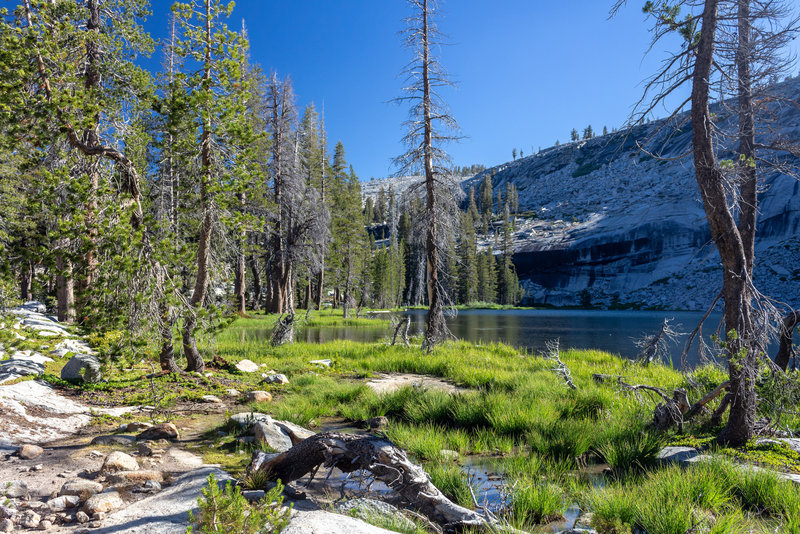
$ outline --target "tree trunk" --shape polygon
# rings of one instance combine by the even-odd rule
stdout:
[[[72,262],[61,252],[56,259],[56,266],[58,273],[56,278],[57,292],[57,316],[59,321],[68,324],[72,324],[75,318],[74,299],[74,286],[72,274]]]
[[[793,343],[793,333],[800,323],[800,310],[795,310],[787,315],[784,319],[780,334],[780,342],[779,349],[776,355],[775,360],[776,365],[786,372],[790,360],[794,354]]]
[[[34,275],[34,266],[32,261],[26,260],[22,267],[20,275],[20,298],[24,301],[29,301],[33,299],[32,290],[32,282]]]
[[[201,161],[202,167],[200,189],[200,197],[203,215],[198,243],[196,263],[197,267],[194,289],[190,303],[193,308],[184,319],[183,340],[184,353],[187,360],[187,371],[203,372],[205,368],[203,358],[198,349],[194,336],[194,332],[197,327],[197,310],[203,306],[206,296],[210,276],[209,269],[210,251],[212,228],[212,209],[213,201],[209,190],[212,178],[211,171],[211,128],[210,109],[203,110],[201,142]],[[211,0],[205,0],[205,55],[203,79],[204,88],[211,80]]]
[[[253,293],[251,306],[253,310],[259,310],[261,306],[262,290],[260,273],[255,256],[250,256],[248,261],[253,282]]]
[[[87,240],[87,249],[83,258],[83,265],[77,278],[76,291],[78,296],[76,309],[80,322],[84,322],[85,316],[83,309],[88,303],[90,290],[96,277],[97,265],[96,249],[98,236],[97,221],[99,185],[99,163],[95,157],[86,156],[86,168],[89,181],[88,197],[85,212],[85,220]],[[87,10],[87,17],[86,30],[89,34],[86,44],[86,64],[84,86],[90,92],[99,90],[101,80],[97,65],[100,60],[99,40],[100,20],[100,12],[98,0],[88,0],[86,4]],[[100,118],[97,114],[93,118],[93,125],[84,131],[84,143],[90,148],[95,148],[100,144],[97,130]]]
[[[428,301],[429,305],[426,321],[426,328],[424,345],[427,350],[431,349],[448,335],[443,310],[442,288],[439,277],[438,222],[438,208],[436,198],[433,157],[432,99],[430,85],[429,33],[428,22],[428,0],[422,0],[422,28],[423,54],[422,67],[423,89],[424,151],[425,185],[427,201],[426,208],[428,223],[426,238],[426,264]]]
[[[755,353],[752,349],[753,328],[750,310],[752,294],[748,288],[751,278],[752,255],[748,256],[747,251],[752,249],[749,233],[745,242],[728,204],[724,186],[724,178],[717,161],[711,136],[714,128],[709,107],[709,82],[714,56],[714,43],[717,26],[718,0],[705,0],[700,37],[697,45],[691,96],[692,108],[693,152],[696,175],[712,237],[720,254],[723,270],[723,290],[726,343],[732,398],[728,424],[718,438],[722,443],[736,445],[744,443],[752,436],[755,420],[756,399],[754,385]],[[754,215],[742,211],[739,224],[748,232],[754,232]]]

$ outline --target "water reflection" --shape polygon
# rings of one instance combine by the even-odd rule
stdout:
[[[501,342],[520,348],[539,352],[545,350],[545,345],[549,340],[559,339],[561,348],[592,348],[615,353],[627,358],[635,358],[639,352],[634,343],[635,339],[657,332],[665,318],[670,318],[675,329],[682,332],[690,332],[702,317],[702,313],[690,312],[569,310],[467,310],[447,319],[451,330],[457,338],[479,343]],[[314,343],[345,339],[361,342],[374,342],[392,335],[389,324],[381,326],[334,327],[300,327],[296,334],[296,340]],[[425,310],[406,311],[412,318],[411,334],[420,334],[424,331]],[[242,341],[254,339],[269,340],[270,332],[264,329],[248,329],[242,331]],[[710,336],[716,329],[720,319],[720,314],[712,314],[707,321],[703,332],[707,343],[713,345]],[[673,366],[680,366],[680,355],[686,335],[670,347]],[[688,359],[690,365],[696,365],[699,360],[696,348],[690,352]]]

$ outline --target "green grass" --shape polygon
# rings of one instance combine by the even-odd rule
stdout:
[[[735,465],[724,460],[697,463],[685,469],[675,466],[651,471],[639,477],[634,477],[591,492],[587,502],[593,513],[593,526],[601,532],[630,532],[624,528],[638,527],[650,534],[683,534],[693,527],[705,532],[733,532],[756,531],[766,525],[775,523],[784,525],[782,532],[796,532],[800,502],[800,491],[791,483],[780,479],[773,473]]]
[[[559,516],[574,501],[594,511],[599,532],[631,533],[631,527],[647,527],[648,534],[668,534],[700,524],[708,532],[736,531],[742,526],[780,525],[787,532],[800,532],[800,498],[797,490],[758,472],[747,474],[726,466],[701,465],[685,471],[657,466],[654,459],[663,442],[707,445],[710,432],[701,416],[697,426],[688,426],[686,436],[655,432],[649,427],[656,399],[621,392],[614,380],[596,381],[593,374],[620,376],[628,383],[656,385],[668,391],[679,386],[688,389],[692,400],[701,397],[725,378],[719,369],[707,366],[692,373],[696,389],[677,371],[657,364],[643,367],[602,351],[565,349],[561,355],[578,389],[572,391],[552,370],[552,362],[537,355],[525,354],[503,344],[447,343],[426,354],[416,347],[336,341],[320,344],[297,343],[274,348],[253,332],[268,330],[272,317],[262,316],[238,318],[205,349],[233,364],[246,358],[289,377],[289,385],[261,384],[260,373],[237,373],[227,366],[208,377],[192,374],[159,376],[153,382],[168,404],[233,387],[241,391],[264,389],[272,393],[274,402],[250,405],[251,409],[315,429],[323,428],[329,418],[359,421],[382,415],[389,418],[386,435],[426,467],[437,485],[457,502],[472,507],[468,480],[459,463],[440,451],[453,450],[462,455],[491,456],[505,478],[512,524],[528,528]],[[108,396],[111,402],[151,404],[150,382],[142,378],[153,369],[147,361],[138,361],[128,368],[115,370],[108,383],[81,386],[87,394]],[[381,396],[365,385],[365,379],[379,373],[416,373],[440,378],[461,388],[458,394],[410,386]],[[251,448],[237,443],[233,434],[208,439],[202,451],[207,462],[220,463],[235,474],[241,474],[250,457]],[[583,465],[606,461],[615,473],[604,488],[595,488],[580,469]],[[759,457],[746,456],[747,448],[735,452],[739,458],[775,466],[777,453],[789,458],[785,451],[755,450]],[[340,325],[343,317],[324,312],[311,315],[312,319]],[[309,363],[317,359],[331,359],[330,368]],[[63,361],[48,368],[52,382]],[[357,319],[365,325],[375,325],[375,319]],[[707,406],[713,411],[720,399]]]

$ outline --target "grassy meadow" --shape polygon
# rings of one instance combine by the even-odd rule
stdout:
[[[320,431],[330,424],[354,423],[381,415],[389,419],[386,435],[425,466],[437,487],[462,505],[472,507],[471,480],[461,465],[475,455],[490,460],[505,480],[505,515],[513,526],[534,531],[563,516],[568,507],[575,504],[592,513],[591,525],[602,533],[629,533],[640,529],[649,534],[684,534],[688,532],[800,532],[800,491],[768,470],[757,470],[736,465],[740,459],[791,472],[800,471],[798,456],[787,448],[751,446],[740,450],[718,449],[712,438],[720,429],[711,425],[709,415],[699,416],[683,433],[654,431],[650,423],[657,398],[646,392],[624,392],[613,378],[598,382],[593,374],[621,377],[629,384],[648,384],[666,389],[685,388],[694,402],[727,378],[725,371],[711,366],[696,369],[690,377],[660,364],[644,366],[598,350],[563,350],[560,355],[578,388],[570,389],[555,371],[554,361],[500,344],[447,343],[426,354],[417,347],[391,346],[386,342],[366,344],[342,340],[319,344],[297,343],[273,348],[263,335],[252,335],[273,326],[274,316],[256,315],[238,318],[203,348],[231,364],[206,376],[193,374],[145,376],[155,369],[146,358],[114,371],[108,382],[83,386],[87,395],[107,395],[108,402],[169,405],[234,388],[244,393],[256,389],[271,391],[274,401],[246,407]],[[411,386],[378,395],[365,382],[378,373],[414,373],[436,377],[459,387],[457,394]],[[207,461],[219,462],[236,476],[243,474],[250,452],[235,442],[235,433],[222,437],[212,428],[203,447]],[[686,469],[659,465],[655,456],[668,443],[702,446],[716,459]],[[388,339],[392,329],[389,320],[357,318],[345,320],[336,311],[311,314],[310,326],[385,326]],[[243,359],[253,360],[264,370],[287,374],[290,382],[285,385],[262,384],[260,373],[238,373],[232,365]],[[48,365],[47,379],[60,385],[56,377],[64,359]],[[321,359],[331,359],[330,368],[309,362]]]

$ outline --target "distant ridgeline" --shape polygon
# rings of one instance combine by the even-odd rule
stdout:
[[[634,129],[564,144],[486,170],[461,182],[466,193],[473,187],[478,199],[489,175],[495,195],[513,184],[518,195],[513,262],[526,293],[525,304],[579,305],[705,310],[722,286],[719,259],[710,236],[695,177],[691,154],[681,159],[655,159],[637,149],[637,140],[652,139],[662,122],[658,120]],[[761,180],[755,274],[755,284],[763,294],[800,308],[800,180],[759,162],[759,176]],[[786,102],[770,106],[770,122],[757,136],[761,142],[779,136],[800,144],[800,109]],[[691,151],[691,125],[688,121],[676,132],[674,127],[665,128],[650,146],[663,146],[662,157],[674,158]],[[416,180],[408,178],[364,183],[364,194],[374,197],[380,186],[390,183],[398,195]],[[800,105],[800,77],[773,86],[772,91]],[[726,110],[718,103],[713,111],[722,117],[722,130],[736,133],[736,117],[726,118]],[[800,170],[800,161],[786,152],[774,152],[769,156]],[[497,247],[497,238],[478,233],[478,247]],[[503,210],[496,203],[489,234],[495,231]],[[735,159],[735,152],[725,147],[719,153],[721,159]],[[735,139],[727,144],[735,149]]]

